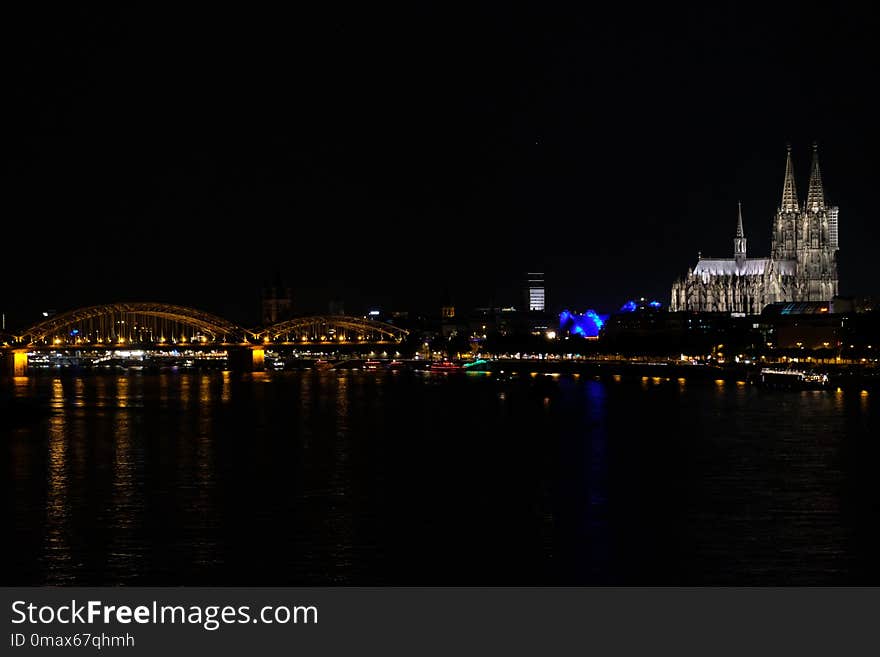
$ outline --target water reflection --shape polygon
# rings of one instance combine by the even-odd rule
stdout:
[[[880,582],[880,568],[872,565],[880,540],[880,488],[870,466],[878,459],[876,394],[853,391],[769,391],[732,382],[573,378],[422,377],[417,375],[330,371],[257,374],[186,372],[36,376],[11,380],[12,394],[41,403],[47,414],[22,427],[0,429],[8,458],[12,542],[1,565],[4,584],[328,584],[499,583],[827,584]]]
[[[121,409],[127,407],[129,403],[129,394],[128,396],[129,381],[129,377],[121,377],[116,380],[116,387],[115,404],[117,408]]]
[[[608,479],[609,474],[607,418],[607,391],[605,385],[590,380],[586,385],[587,412],[589,420],[589,432],[585,437],[589,445],[589,475],[587,479],[587,497],[589,501],[588,516],[591,556],[590,561],[591,579],[601,580],[606,578],[611,570],[611,550],[609,524],[609,502]]]
[[[114,403],[116,410],[112,417],[113,460],[112,469],[112,486],[106,518],[110,531],[107,559],[107,568],[112,581],[123,583],[136,576],[143,568],[142,562],[147,546],[141,531],[144,509],[143,487],[139,471],[142,461],[133,426],[136,416],[128,411],[129,407],[138,405],[138,397],[129,393],[131,385],[129,377],[122,376],[115,379],[115,394]]]
[[[74,407],[82,408],[86,405],[85,394],[85,384],[81,378],[74,379],[74,391],[71,403]]]
[[[194,560],[197,566],[205,568],[216,563],[218,554],[215,535],[216,517],[214,500],[216,469],[213,446],[213,433],[212,428],[215,411],[212,388],[214,376],[204,374],[199,377],[199,426],[194,468],[195,496],[188,510],[193,525],[201,529],[200,538],[194,545]],[[228,377],[223,379],[224,391],[228,388]]]
[[[224,404],[228,404],[231,400],[231,382],[230,384],[232,373],[229,371],[223,371],[221,375],[222,377],[221,399]]]
[[[21,376],[17,376],[13,378],[13,392],[15,397],[21,399],[27,398],[32,396],[32,392],[35,382],[33,377]]]
[[[351,376],[341,375],[336,379],[335,411],[336,425],[333,440],[333,462],[329,485],[330,502],[328,510],[327,527],[331,537],[332,546],[330,550],[334,563],[333,571],[330,575],[331,581],[338,583],[346,582],[349,577],[352,564],[351,550],[353,541],[353,531],[351,489],[351,478],[349,468],[349,463],[351,448],[351,435],[350,416],[352,405],[350,397]]]
[[[68,436],[65,413],[61,412],[64,405],[63,387],[59,379],[54,379],[52,383],[51,407],[57,411],[51,417],[48,423],[47,488],[46,502],[45,537],[43,548],[43,560],[48,570],[46,583],[56,585],[68,584],[76,581],[78,568],[72,557],[70,544],[71,530],[71,510],[70,506]]]
[[[298,385],[294,392],[295,396],[294,399],[298,400],[299,404],[293,406],[297,413],[296,417],[295,434],[299,436],[304,451],[308,451],[311,447],[313,434],[312,427],[312,411],[315,403],[313,390],[315,377],[313,376],[298,377]]]
[[[192,375],[188,373],[180,376],[176,379],[178,387],[178,394],[181,407],[185,409],[189,407],[191,394],[191,385]]]

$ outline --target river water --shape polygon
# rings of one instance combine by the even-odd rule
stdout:
[[[507,381],[477,373],[456,375],[351,371],[254,373],[171,371],[159,374],[36,374],[5,383],[16,398],[31,400],[39,413],[0,424],[5,515],[0,584],[166,585],[711,584],[880,584],[880,445],[877,393],[764,390],[753,386],[681,380],[527,376]]]

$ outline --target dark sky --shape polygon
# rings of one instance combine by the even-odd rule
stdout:
[[[256,323],[260,285],[277,270],[294,288],[298,311],[325,310],[329,297],[344,297],[348,311],[379,303],[388,309],[434,310],[448,287],[458,306],[519,303],[524,271],[545,268],[554,307],[614,309],[630,296],[645,295],[667,301],[670,284],[697,256],[731,254],[737,200],[742,199],[750,256],[767,255],[771,217],[779,202],[786,141],[792,141],[801,195],[805,194],[811,141],[819,141],[828,196],[841,207],[841,291],[845,294],[878,294],[877,242],[876,21],[827,2],[819,12],[796,4],[775,16],[768,5],[755,12],[723,4],[690,13],[660,5],[648,12],[634,5],[598,11],[588,2],[519,12],[505,7],[365,10],[306,13],[250,10],[158,11],[147,6],[104,13],[79,8],[7,15],[4,21],[4,206],[0,258],[0,308],[18,325],[42,310],[117,300],[162,300],[198,306],[246,323]]]

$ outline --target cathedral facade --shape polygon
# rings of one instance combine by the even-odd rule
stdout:
[[[772,225],[770,257],[748,258],[741,207],[739,209],[732,258],[699,258],[696,266],[674,282],[672,287],[670,311],[699,311],[759,314],[767,304],[786,301],[829,301],[838,294],[838,208],[827,203],[820,171],[817,148],[814,143],[810,179],[806,200],[802,205],[797,194],[790,147],[787,154],[782,199]]]

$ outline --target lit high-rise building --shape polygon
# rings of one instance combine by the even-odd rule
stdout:
[[[530,312],[544,312],[546,303],[545,294],[545,281],[543,272],[527,272],[527,307]]]

